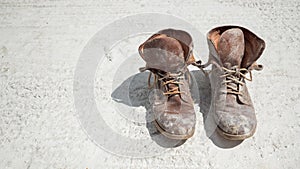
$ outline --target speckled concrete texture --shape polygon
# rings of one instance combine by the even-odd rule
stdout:
[[[235,168],[288,169],[297,168],[300,164],[300,75],[299,19],[300,0],[232,0],[154,1],[136,0],[129,1],[113,0],[109,1],[89,0],[46,0],[42,1],[32,0],[0,0],[0,169],[36,169],[45,168],[68,169],[133,168]],[[200,87],[200,103],[195,104],[197,119],[196,134],[184,143],[171,148],[161,143],[151,133],[148,125],[144,123],[147,106],[136,100],[134,105],[114,101],[112,97],[124,97],[118,91],[125,87],[128,78],[136,78],[138,82],[147,77],[145,73],[133,76],[138,73],[137,66],[144,66],[144,62],[136,56],[131,59],[138,65],[132,67],[116,68],[119,76],[112,81],[108,73],[114,68],[104,60],[96,73],[95,86],[99,88],[95,93],[98,109],[109,110],[116,107],[121,110],[125,106],[143,115],[134,115],[139,122],[132,122],[121,115],[111,112],[101,114],[107,125],[122,136],[134,139],[146,138],[159,148],[161,152],[150,157],[137,158],[121,156],[98,145],[82,127],[76,113],[74,102],[74,76],[77,62],[83,49],[93,36],[107,24],[126,16],[150,12],[167,14],[181,18],[193,25],[202,35],[216,26],[234,24],[247,27],[265,40],[267,47],[259,62],[265,66],[262,72],[253,72],[253,82],[247,83],[248,88],[255,106],[258,122],[257,130],[254,136],[240,143],[228,142],[208,133],[203,115],[208,103],[202,96],[209,95],[209,85],[206,78],[196,73],[193,76],[204,85]],[[147,36],[124,40],[112,50],[110,55],[118,55],[136,52],[138,46]],[[205,62],[207,59],[208,49],[197,52],[197,56]],[[121,142],[115,140],[112,145],[121,146]],[[142,86],[136,86],[139,90],[144,91]],[[152,147],[145,147],[150,153]],[[192,34],[196,40],[199,36]],[[134,149],[134,146],[125,148]]]

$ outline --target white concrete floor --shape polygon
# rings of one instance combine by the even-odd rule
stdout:
[[[259,0],[232,0],[156,1],[135,0],[126,2],[119,0],[102,2],[98,0],[72,0],[67,1],[51,0],[0,0],[0,168],[34,168],[71,168],[185,168],[281,168],[297,168],[300,164],[300,95],[300,72],[299,21],[300,2],[296,0]],[[111,145],[134,152],[141,152],[142,156],[120,154],[100,145],[81,125],[82,122],[76,113],[73,85],[77,62],[83,49],[93,36],[105,26],[120,18],[147,12],[162,13],[182,18],[196,28],[202,35],[191,34],[196,41],[202,41],[194,46],[202,51],[196,51],[203,61],[207,61],[207,48],[200,45],[206,43],[203,35],[213,27],[226,24],[242,25],[250,29],[266,41],[267,47],[259,62],[265,66],[262,72],[253,72],[254,80],[248,85],[257,114],[258,126],[255,135],[239,144],[228,142],[214,136],[207,137],[201,112],[198,104],[195,105],[197,112],[197,126],[195,135],[179,147],[167,148],[159,143],[155,137],[149,135],[149,126],[141,122],[132,122],[111,110],[117,108],[122,110],[124,106],[143,115],[134,115],[135,120],[144,120],[146,108],[140,105],[132,107],[113,101],[111,97],[112,92],[128,78],[138,72],[137,68],[145,64],[137,57],[132,57],[129,63],[124,60],[123,64],[129,64],[128,67],[114,67],[114,58],[111,63],[104,59],[101,63],[105,67],[97,67],[95,86],[99,88],[95,93],[96,103],[106,124],[116,133],[132,140],[145,140],[150,145],[138,150],[138,145],[126,144],[115,138]],[[139,45],[147,36],[146,35],[121,41],[109,54],[115,56],[129,54],[133,55]],[[151,157],[144,157],[146,151]],[[110,140],[109,136],[101,140]],[[118,76],[112,74],[118,72]]]

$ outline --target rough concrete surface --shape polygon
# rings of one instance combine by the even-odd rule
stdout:
[[[235,0],[154,1],[137,0],[129,1],[113,0],[109,1],[91,0],[43,0],[0,0],[0,168],[26,169],[55,168],[64,169],[87,168],[91,169],[102,168],[234,168],[287,169],[298,168],[300,164],[300,75],[300,57],[299,36],[300,0],[239,0]],[[254,136],[240,143],[232,143],[208,134],[204,127],[205,123],[200,109],[205,109],[205,101],[195,105],[197,113],[197,123],[195,135],[180,146],[172,148],[162,145],[150,135],[149,126],[142,122],[146,113],[145,107],[136,100],[137,105],[129,106],[124,102],[116,102],[111,97],[123,97],[119,92],[120,86],[125,85],[126,79],[138,73],[137,68],[145,65],[137,56],[132,58],[137,64],[123,68],[113,66],[114,60],[107,59],[101,62],[102,66],[97,69],[95,83],[95,96],[98,107],[105,122],[115,132],[132,139],[144,138],[159,149],[161,153],[151,155],[152,147],[145,147],[151,157],[130,157],[111,152],[98,145],[81,126],[74,104],[73,84],[77,61],[83,49],[93,36],[104,26],[120,18],[145,12],[161,13],[179,17],[192,24],[202,35],[191,35],[196,39],[204,34],[213,27],[226,24],[234,24],[247,27],[265,40],[267,47],[258,63],[264,64],[264,71],[253,72],[254,81],[247,84],[255,106],[258,122],[257,130]],[[138,46],[149,35],[121,41],[109,54],[115,56],[136,52]],[[142,114],[140,118],[137,114],[138,123],[127,120],[122,115],[108,111],[115,108],[122,109],[122,105]],[[196,51],[203,61],[207,60],[207,49],[200,51]],[[112,145],[120,146],[124,144],[115,139]],[[209,83],[200,90],[209,90]],[[201,43],[206,44],[205,39],[201,38]],[[202,48],[199,44],[195,44],[195,48]],[[140,74],[143,80],[147,75]],[[127,149],[135,149],[133,145]]]

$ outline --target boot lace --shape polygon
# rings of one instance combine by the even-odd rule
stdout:
[[[237,66],[233,66],[230,68],[222,67],[217,63],[213,60],[210,58],[209,57],[209,61],[205,64],[202,65],[200,60],[196,62],[195,62],[191,64],[199,68],[203,71],[205,75],[209,75],[202,69],[207,67],[211,64],[215,65],[218,69],[222,70],[225,72],[224,75],[219,76],[222,78],[225,77],[226,79],[223,83],[226,85],[227,89],[227,93],[242,95],[242,94],[239,90],[238,85],[242,85],[241,86],[245,85],[244,79],[245,80],[252,81],[252,75],[251,70],[261,71],[263,69],[263,65],[259,64],[258,65],[255,61],[248,69],[244,68],[240,68]],[[245,75],[248,73],[249,73],[249,78]]]
[[[250,81],[252,81],[252,75],[251,71],[245,68],[239,68],[238,66],[234,66],[230,68],[229,69],[225,67],[222,67],[223,71],[224,71],[224,75],[219,76],[222,78],[226,78],[224,82],[222,82],[226,85],[227,89],[227,93],[241,95],[243,94],[239,91],[238,85],[242,85],[241,86],[245,85],[244,79]],[[249,73],[250,77],[249,78],[245,75],[248,73]]]
[[[179,85],[183,85],[184,83],[179,81],[185,78],[185,71],[181,71],[178,73],[172,73],[168,72],[166,73],[162,73],[158,71],[150,71],[150,73],[148,77],[148,86],[149,88],[153,88],[155,85],[160,84],[164,87],[166,92],[163,92],[163,94],[168,96],[169,97],[170,97],[177,94],[179,94],[181,98],[181,96],[182,93],[186,93],[184,91],[180,91],[180,89]],[[143,72],[150,69],[146,67],[139,68],[140,72]],[[152,84],[151,83],[151,79],[152,75],[154,76],[154,80]],[[172,84],[174,85],[176,85],[171,88],[168,86]],[[190,76],[188,80],[189,82],[190,80]]]
[[[163,92],[163,94],[168,96],[169,97],[177,94],[186,93],[182,91],[180,91],[179,85],[183,85],[183,82],[180,82],[181,79],[184,79],[184,74],[183,72],[175,73],[171,73],[169,72],[164,74],[158,73],[160,72],[155,73],[151,72],[148,77],[148,84],[149,88],[151,88],[155,86],[156,84],[160,82],[160,84],[164,87],[166,92]],[[151,84],[151,78],[152,74],[154,77],[154,81],[152,85]],[[176,86],[173,87],[171,88],[168,86],[172,84]]]

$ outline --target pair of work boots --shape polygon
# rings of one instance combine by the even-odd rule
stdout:
[[[214,118],[218,131],[224,138],[232,140],[242,140],[252,136],[255,131],[257,122],[253,105],[246,86],[245,80],[252,81],[251,69],[261,70],[262,66],[255,63],[261,55],[265,47],[264,41],[250,31],[244,28],[236,26],[224,26],[213,29],[208,33],[207,38],[209,49],[209,61],[202,66],[200,61],[196,62],[193,53],[193,43],[192,38],[187,32],[180,30],[168,29],[162,30],[153,35],[139,46],[139,53],[147,65],[139,71],[151,70],[148,81],[149,86],[151,86],[151,75],[154,76],[153,84],[155,95],[150,100],[155,119],[154,123],[157,129],[165,136],[172,139],[187,139],[194,135],[196,119],[193,100],[189,89],[190,83],[190,73],[187,67],[189,65],[193,65],[202,69],[211,64],[212,68],[210,75],[210,80],[212,92],[212,97],[210,111]],[[245,75],[249,73],[249,77]]]

